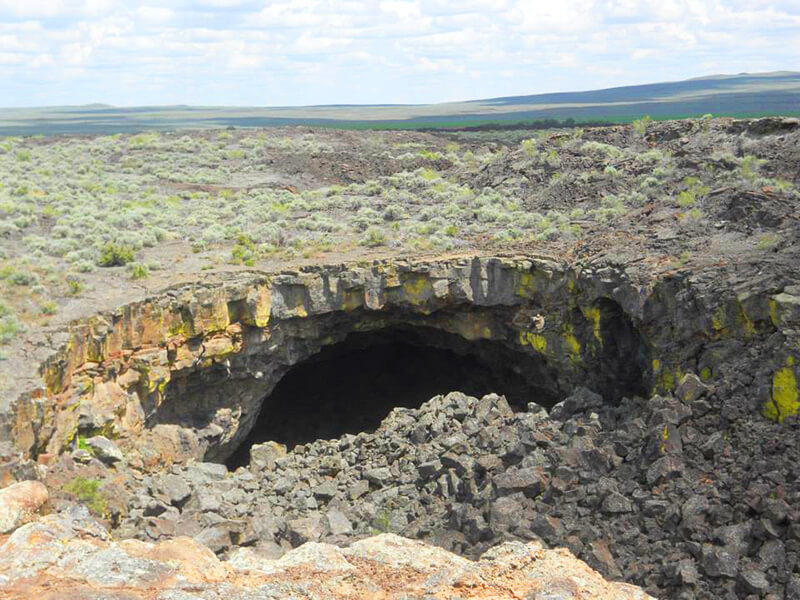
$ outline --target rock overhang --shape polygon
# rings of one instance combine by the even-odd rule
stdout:
[[[685,369],[703,373],[729,340],[770,333],[778,319],[791,320],[791,303],[773,295],[704,297],[683,278],[648,281],[632,277],[623,265],[574,265],[544,257],[479,257],[390,261],[317,267],[275,274],[249,274],[229,279],[218,285],[188,285],[70,325],[67,342],[41,366],[42,388],[20,395],[5,426],[18,449],[31,456],[60,452],[74,444],[77,438],[100,433],[116,438],[136,464],[150,468],[175,460],[212,458],[222,460],[245,438],[265,397],[290,367],[354,332],[377,331],[397,325],[432,328],[472,342],[491,341],[538,360],[554,373],[554,394],[564,396],[579,384],[594,388],[612,402],[622,396],[673,388]],[[181,425],[163,415],[192,414]],[[778,395],[786,406],[787,391],[780,390]]]

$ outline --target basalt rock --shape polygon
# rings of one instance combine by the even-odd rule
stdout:
[[[729,398],[726,410],[730,415],[756,411],[781,422],[797,411],[797,347],[798,315],[791,291],[767,287],[742,293],[704,277],[647,280],[637,268],[622,264],[574,265],[543,258],[488,258],[423,261],[392,260],[370,264],[307,268],[296,272],[233,277],[216,286],[190,285],[73,324],[65,334],[65,343],[41,366],[42,388],[22,392],[0,415],[0,430],[25,456],[58,455],[84,438],[100,435],[114,439],[131,465],[146,469],[190,459],[225,461],[248,436],[271,391],[291,367],[358,332],[364,334],[400,330],[415,343],[480,356],[490,364],[513,366],[535,401],[548,406],[562,401],[582,385],[612,404],[623,396],[646,395],[653,390],[671,391],[687,371],[699,372],[705,382],[724,382]],[[744,343],[760,352],[760,369],[750,365],[744,374],[734,363]],[[685,386],[686,395],[699,395],[699,388]]]
[[[49,483],[58,509],[79,501],[65,484],[77,476],[96,480],[107,505],[94,507],[114,525],[116,535],[155,545],[184,534],[209,545],[218,556],[246,557],[251,552],[274,559],[305,543],[342,545],[388,530],[475,559],[505,540],[566,547],[609,577],[622,578],[662,597],[735,598],[741,592],[789,597],[797,587],[800,484],[797,427],[800,316],[796,309],[797,282],[769,270],[679,272],[653,280],[637,262],[604,260],[578,264],[533,257],[480,257],[316,267],[289,273],[234,275],[217,285],[188,285],[77,323],[51,338],[57,347],[41,367],[42,386],[21,392],[0,414],[0,436],[14,443],[0,455],[0,476],[15,478],[38,459],[34,473]],[[439,395],[418,408],[395,408],[380,425],[283,449],[278,443],[247,445],[261,414],[269,415],[271,392],[294,369],[357,338],[367,345],[401,339],[418,347],[446,348],[459,357],[474,356],[521,379],[523,394],[512,403],[494,393],[476,399],[460,393]],[[337,419],[336,406],[305,411],[304,420]],[[242,449],[245,467],[230,471],[222,463]],[[563,581],[553,588],[555,594],[576,593]],[[338,561],[326,545],[325,560]]]
[[[784,575],[798,568],[797,550],[799,481],[792,475],[800,461],[798,444],[789,444],[778,452],[757,440],[774,439],[793,425],[781,425],[757,415],[735,424],[713,444],[719,449],[711,454],[703,450],[719,422],[696,416],[678,398],[661,394],[648,399],[623,399],[618,406],[603,404],[555,421],[540,412],[512,412],[502,397],[491,395],[478,399],[455,393],[431,399],[418,409],[396,408],[375,432],[304,444],[276,459],[271,468],[242,467],[230,473],[213,462],[172,466],[169,472],[129,476],[120,493],[127,496],[128,511],[118,516],[118,531],[151,543],[189,534],[223,556],[250,556],[240,549],[274,559],[307,542],[346,545],[388,531],[476,559],[493,546],[511,540],[567,548],[607,577],[635,583],[657,597],[734,598],[744,589],[765,583],[770,593],[785,593],[790,583]],[[675,455],[677,444],[653,445],[651,423],[657,429],[659,442],[680,437],[680,456]],[[423,438],[419,434],[420,425],[439,424]],[[109,468],[106,478],[117,480],[125,474]],[[670,425],[667,440],[662,438],[663,423]],[[152,517],[153,505],[164,511]]]

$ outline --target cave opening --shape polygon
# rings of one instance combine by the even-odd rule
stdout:
[[[225,463],[232,469],[248,464],[251,445],[272,441],[286,445],[289,449],[319,439],[333,439],[349,433],[373,432],[394,407],[417,408],[436,395],[457,391],[477,397],[490,393],[503,394],[515,410],[524,410],[530,401],[549,407],[559,400],[557,377],[542,360],[512,350],[498,342],[482,340],[472,341],[431,328],[415,327],[351,333],[342,342],[325,347],[318,353],[290,368],[263,402],[259,416],[249,435]]]

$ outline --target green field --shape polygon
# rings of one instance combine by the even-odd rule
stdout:
[[[753,117],[776,115],[800,115],[800,72],[775,72],[771,73],[717,76],[674,82],[621,87],[592,91],[531,95],[429,105],[348,105],[293,107],[224,107],[176,106],[116,107],[100,104],[81,106],[27,108],[0,108],[0,135],[106,134],[135,132],[149,129],[168,130],[236,127],[247,128],[300,125],[354,129],[429,129],[462,128],[491,125],[534,124],[545,120],[577,123],[626,123],[646,115],[656,120],[696,117],[709,113],[715,116]]]

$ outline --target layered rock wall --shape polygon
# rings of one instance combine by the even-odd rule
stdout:
[[[394,326],[434,328],[473,342],[490,339],[539,362],[532,375],[551,403],[564,398],[577,384],[588,385],[613,403],[623,396],[672,389],[685,371],[699,372],[707,382],[720,378],[745,345],[767,344],[763,362],[748,374],[748,403],[779,421],[797,411],[798,325],[800,314],[797,290],[758,290],[741,293],[698,276],[648,281],[630,267],[573,265],[532,257],[482,257],[418,261],[393,261],[323,267],[276,274],[245,275],[214,286],[189,285],[71,325],[67,342],[41,366],[42,388],[23,392],[0,422],[18,449],[32,456],[60,453],[84,436],[101,434],[118,439],[127,453],[138,453],[145,467],[192,458],[224,460],[246,436],[258,415],[262,402],[289,367],[356,331],[374,331]]]

